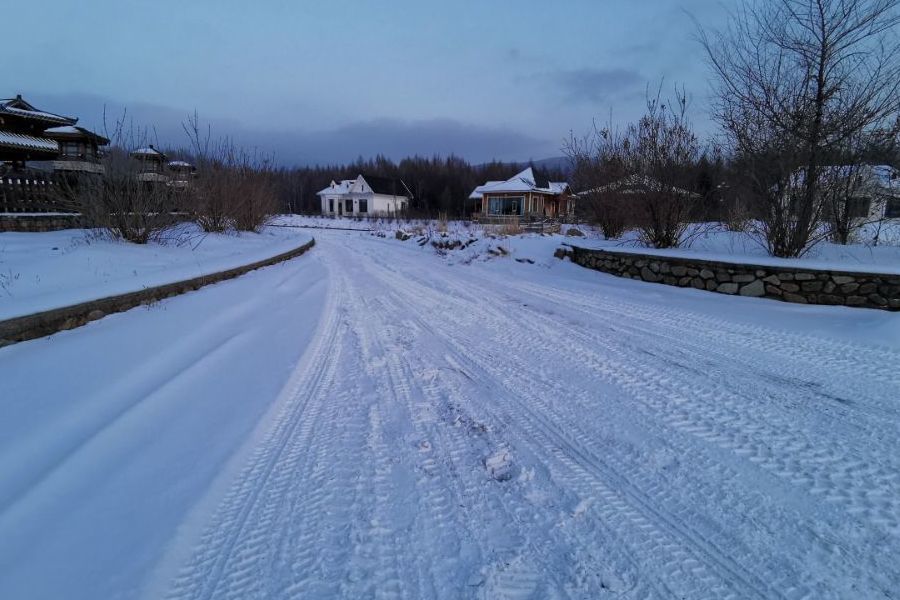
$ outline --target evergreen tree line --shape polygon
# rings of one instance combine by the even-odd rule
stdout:
[[[410,217],[435,217],[443,213],[452,218],[464,218],[479,207],[468,198],[474,188],[488,181],[499,181],[509,179],[528,165],[520,163],[493,161],[489,163],[474,165],[457,156],[451,155],[446,157],[436,156],[430,157],[412,156],[396,162],[382,155],[369,160],[361,157],[351,164],[286,168],[277,169],[273,174],[283,211],[300,214],[318,214],[321,210],[320,200],[316,193],[325,188],[334,180],[355,179],[359,174],[389,177],[402,180],[411,190]],[[535,169],[552,181],[567,181],[567,173],[559,168]]]

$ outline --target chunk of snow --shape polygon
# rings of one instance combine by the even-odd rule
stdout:
[[[509,480],[512,476],[512,455],[510,451],[506,450],[501,450],[485,459],[485,466],[490,476],[497,481],[504,481]]]

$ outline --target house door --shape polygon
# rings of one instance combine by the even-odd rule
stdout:
[[[545,203],[545,208],[544,212],[545,216],[552,218],[556,217],[558,213],[558,200],[547,200]]]
[[[338,203],[338,214],[340,217],[343,213],[343,203],[344,202],[340,201]]]

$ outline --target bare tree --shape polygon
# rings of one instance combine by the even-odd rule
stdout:
[[[204,132],[196,111],[183,125],[197,160],[197,176],[190,190],[195,221],[207,232],[222,232],[232,227],[244,231],[258,231],[279,208],[273,167],[270,158],[238,148],[230,137],[212,141],[209,126]]]
[[[625,135],[626,163],[637,178],[638,192],[634,199],[635,216],[641,239],[646,245],[658,248],[678,247],[683,242],[699,196],[692,192],[694,168],[700,158],[700,144],[687,117],[688,98],[685,92],[676,88],[674,102],[667,103],[661,100],[660,89],[655,97],[648,97],[646,114],[635,124],[630,125]]]
[[[592,130],[581,138],[572,133],[562,149],[569,159],[572,166],[571,182],[578,193],[578,210],[591,223],[599,227],[605,238],[614,239],[621,237],[629,224],[626,200],[613,186],[615,182],[623,180],[628,174],[624,160],[624,150],[622,137],[610,126],[599,128],[594,124]]]
[[[856,135],[886,126],[900,112],[900,38],[897,34],[900,0],[743,0],[726,30],[711,34],[701,30],[700,39],[717,79],[715,111],[746,173],[757,204],[761,233],[771,254],[788,257],[803,255],[814,241],[822,213],[820,173],[835,149]]]
[[[573,166],[573,178],[587,207],[588,217],[600,226],[606,237],[619,237],[627,227],[636,227],[643,244],[658,248],[676,247],[682,243],[698,198],[690,189],[700,151],[699,143],[686,116],[688,101],[684,91],[675,89],[675,102],[667,103],[661,99],[661,89],[654,97],[648,94],[646,114],[636,123],[629,124],[621,134],[610,125],[601,129],[596,126],[581,139],[571,135],[564,148]]]

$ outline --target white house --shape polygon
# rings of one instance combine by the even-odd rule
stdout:
[[[377,216],[384,215],[393,215],[404,212],[408,209],[412,193],[402,180],[360,174],[356,179],[337,181],[332,180],[330,185],[317,193],[321,201],[322,214],[338,216],[347,215]]]
[[[900,218],[900,171],[889,165],[860,164],[852,166],[823,166],[819,172],[823,190],[833,186],[838,194],[850,194],[848,201],[849,216],[864,221]],[[791,183],[796,186],[801,186],[805,178],[802,171],[797,171]]]
[[[856,174],[860,181],[855,190],[853,199],[854,216],[872,220],[878,220],[884,218],[896,219],[900,217],[900,171],[888,165],[863,165],[856,170]]]

